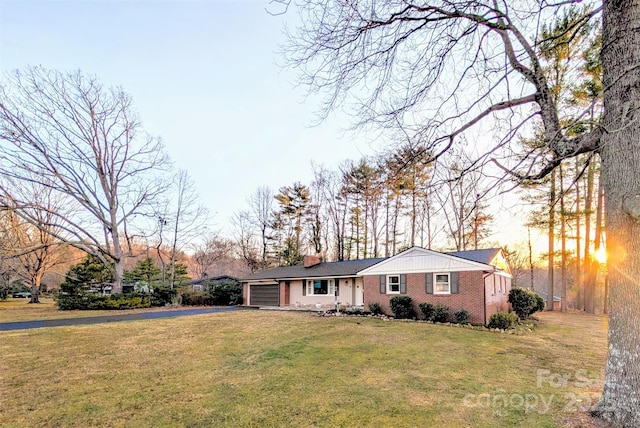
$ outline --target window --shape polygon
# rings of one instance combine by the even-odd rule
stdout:
[[[399,294],[400,292],[400,276],[396,275],[391,275],[387,277],[387,293],[392,294]]]
[[[434,294],[450,294],[451,290],[450,285],[450,277],[448,273],[446,274],[434,274]]]
[[[335,296],[335,281],[332,279],[316,279],[314,280],[308,280],[307,284],[306,295],[316,295]]]

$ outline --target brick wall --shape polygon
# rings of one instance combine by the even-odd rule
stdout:
[[[472,272],[459,272],[459,293],[446,295],[429,294],[425,293],[425,273],[415,273],[407,274],[407,295],[413,299],[418,314],[420,314],[418,304],[424,302],[435,304],[439,303],[448,306],[451,314],[460,309],[465,309],[470,313],[470,323],[484,324],[484,274],[481,270]],[[390,298],[399,294],[380,294],[379,276],[364,276],[365,304],[365,310],[369,303],[377,302],[381,305],[385,313],[392,315],[389,304]]]

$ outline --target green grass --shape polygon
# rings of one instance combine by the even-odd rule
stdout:
[[[575,371],[591,376],[599,374],[606,358],[606,325],[602,317],[545,313],[534,333],[515,335],[420,323],[383,321],[371,318],[337,318],[290,312],[239,311],[179,318],[9,332],[0,333],[0,426],[19,427],[54,426],[208,427],[213,426],[246,427],[352,427],[495,426],[550,427],[571,425],[572,420],[584,419],[584,413],[574,411],[587,405],[586,398],[599,395],[599,385],[578,385]],[[535,396],[552,403],[547,413],[541,404],[526,409],[518,399]],[[551,384],[552,375],[569,375],[568,384],[557,387]],[[549,370],[541,386],[537,386],[537,370]],[[512,402],[504,406],[501,397]]]

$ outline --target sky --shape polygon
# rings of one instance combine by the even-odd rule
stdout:
[[[309,184],[313,176],[311,162],[335,169],[341,160],[361,158],[383,148],[383,142],[371,136],[344,131],[350,124],[349,119],[336,114],[316,126],[319,99],[307,96],[305,88],[296,86],[296,71],[280,68],[282,58],[276,53],[283,40],[283,25],[295,26],[295,13],[276,16],[267,13],[269,0],[230,0],[174,1],[158,0],[60,1],[0,0],[0,75],[20,67],[39,66],[94,75],[106,86],[120,86],[131,95],[146,131],[162,139],[176,169],[188,169],[204,205],[210,209],[215,229],[230,233],[229,222],[234,212],[247,208],[247,197],[262,185],[275,190],[298,181]],[[495,239],[506,239],[498,234]]]
[[[277,54],[284,22],[296,18],[291,13],[286,16],[272,16],[265,11],[269,1],[60,1],[0,0],[0,69],[2,73],[18,68],[37,65],[62,70],[77,70],[94,75],[106,86],[120,86],[131,95],[146,132],[161,138],[177,168],[188,170],[204,203],[214,215],[214,222],[222,228],[234,211],[246,208],[246,199],[258,186],[268,185],[276,190],[297,181],[308,183],[312,178],[311,161],[331,167],[344,159],[357,159],[371,151],[367,143],[355,141],[342,130],[349,125],[332,118],[316,127],[317,103],[308,98],[305,90],[295,84],[296,72],[282,69],[277,63],[282,60]]]

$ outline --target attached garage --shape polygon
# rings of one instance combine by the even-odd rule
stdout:
[[[269,284],[267,285],[250,285],[249,301],[249,305],[256,306],[279,306],[279,284]]]

